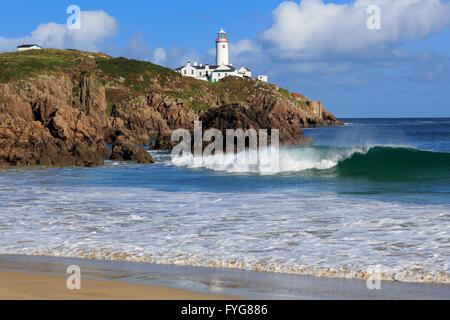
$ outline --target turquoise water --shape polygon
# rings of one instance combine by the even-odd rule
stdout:
[[[251,165],[238,165],[232,156],[226,159],[209,158],[194,167],[187,156],[173,160],[167,152],[152,152],[157,164],[145,165],[108,161],[105,166],[94,168],[49,168],[17,169],[0,172],[1,223],[0,253],[51,255],[215,267],[359,278],[375,272],[390,280],[449,282],[450,176],[450,119],[346,119],[343,127],[306,129],[305,134],[313,137],[315,142],[313,147],[280,150],[280,166],[275,169],[262,163]]]

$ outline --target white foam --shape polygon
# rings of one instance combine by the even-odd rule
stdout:
[[[312,195],[284,191],[271,194],[248,193],[166,192],[146,188],[124,187],[55,187],[29,186],[25,189],[6,184],[0,175],[0,253],[111,259],[169,264],[235,268],[251,270],[353,278],[366,278],[375,272],[380,273],[383,279],[406,281],[423,281],[449,283],[450,263],[448,256],[450,205],[426,205],[395,203],[325,194]]]
[[[347,158],[357,152],[361,153],[365,153],[371,148],[335,148],[327,149],[303,147],[304,148],[280,148],[278,157],[275,149],[269,147],[267,153],[262,153],[247,150],[238,154],[234,154],[214,155],[194,158],[192,154],[186,154],[172,159],[171,164],[190,168],[203,168],[211,170],[233,173],[258,173],[267,175],[288,172],[297,172],[312,169],[328,169],[337,165],[340,160]],[[258,159],[253,163],[247,159]],[[245,159],[245,161],[240,161],[240,159]]]

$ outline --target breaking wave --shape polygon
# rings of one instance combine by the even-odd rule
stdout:
[[[373,179],[415,179],[419,178],[428,179],[446,179],[450,178],[450,153],[443,153],[419,150],[408,147],[379,146],[346,148],[332,147],[320,147],[284,148],[279,149],[279,159],[276,158],[276,149],[269,148],[268,152],[258,155],[257,151],[251,151],[247,150],[243,153],[239,154],[214,155],[201,158],[194,158],[191,154],[185,155],[172,159],[171,165],[193,168],[201,168],[232,173],[250,173],[267,174],[292,173],[308,171],[313,171],[320,175],[327,175],[351,177],[363,177]],[[257,161],[248,161],[255,158]]]

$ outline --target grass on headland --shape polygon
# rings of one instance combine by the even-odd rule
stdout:
[[[121,76],[125,78],[135,75],[142,75],[148,72],[155,74],[170,74],[177,75],[173,70],[148,62],[120,57],[118,58],[97,58],[96,61],[98,68],[104,72],[113,75]]]
[[[0,54],[0,82],[7,82],[13,80],[20,80],[42,74],[61,73],[63,69],[77,66],[80,62],[75,51],[71,50],[60,50],[46,49],[44,50],[33,50],[21,52],[13,52]]]
[[[75,72],[80,70],[69,70],[76,67],[87,58],[91,58],[95,63],[90,65],[90,71],[96,71],[93,69],[98,69],[112,76],[121,76],[127,78],[138,75],[144,75],[144,78],[148,79],[148,73],[155,74],[162,74],[175,76],[179,75],[170,69],[149,62],[123,58],[112,58],[105,55],[75,50],[66,50],[45,49],[41,50],[32,50],[20,52],[10,52],[0,54],[0,82],[6,82],[14,80],[21,80],[38,75],[45,74],[53,74],[64,73],[64,71],[71,71]]]

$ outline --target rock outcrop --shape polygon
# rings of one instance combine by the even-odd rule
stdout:
[[[185,84],[192,96],[183,98],[183,92],[179,93],[175,91],[182,85],[176,81],[170,83],[172,91],[160,92],[145,94],[131,100],[114,104],[111,115],[113,124],[137,143],[144,144],[150,140],[154,140],[153,149],[171,149],[175,144],[170,141],[171,131],[181,128],[193,131],[193,121],[202,121],[203,129],[215,128],[223,131],[227,129],[280,129],[280,143],[287,145],[298,146],[312,144],[312,139],[304,136],[302,128],[308,127],[340,125],[344,124],[323,108],[322,103],[310,100],[303,96],[292,94],[273,85],[267,84],[254,79],[245,79],[229,77],[220,81],[218,89],[212,84],[200,82],[195,84],[195,91]],[[194,79],[182,78],[189,83]]]
[[[0,103],[0,143],[2,147],[0,154],[0,162],[13,165],[71,166],[94,166],[103,164],[105,158],[109,158],[109,152],[104,141],[103,128],[106,124],[106,116],[100,106],[90,106],[89,102],[82,106],[89,106],[92,113],[96,118],[90,116],[87,112],[74,107],[72,93],[73,87],[71,82],[64,77],[60,78],[45,76],[40,76],[31,81],[21,81],[0,86],[4,103]]]
[[[153,163],[149,153],[138,145],[153,145],[153,149],[169,149],[175,144],[170,141],[171,131],[182,128],[193,131],[194,121],[203,121],[203,129],[215,128],[223,131],[227,129],[280,129],[280,143],[287,145],[303,145],[312,143],[311,138],[305,137],[301,128],[316,126],[330,126],[343,124],[317,102],[312,101],[303,96],[257,80],[230,77],[213,84],[181,76],[173,71],[150,63],[72,50],[46,50],[0,54],[0,165],[91,166],[103,164],[105,159],[110,159]],[[114,145],[112,153],[108,151],[106,143]]]
[[[154,163],[152,156],[143,148],[135,145],[126,140],[126,138],[122,136],[118,136],[115,141],[112,148],[111,158],[112,160],[127,161],[135,161],[139,163],[145,164],[149,164]]]
[[[255,105],[246,108],[238,104],[227,105],[211,109],[201,116],[201,120],[204,128],[215,128],[221,131],[225,138],[225,131],[230,128],[247,130],[252,129],[258,130],[271,128],[279,130],[280,144],[293,146],[312,145],[312,139],[304,136],[301,126],[302,115],[298,114],[298,110],[291,110],[280,101],[276,101],[271,104],[266,104],[263,108],[259,108]],[[268,135],[271,136],[271,131],[268,129]]]
[[[0,164],[4,167],[8,165],[29,166],[81,166],[88,167],[103,164],[104,158],[108,156],[109,152],[104,144],[101,140],[91,136],[87,136],[81,119],[75,123],[75,119],[65,119],[58,116],[55,120],[55,128],[59,129],[59,134],[65,139],[52,135],[52,132],[39,121],[27,121],[21,118],[13,118],[7,115],[0,115]]]

